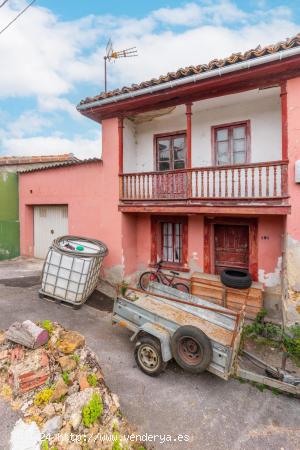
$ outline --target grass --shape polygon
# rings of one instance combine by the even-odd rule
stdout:
[[[95,387],[97,386],[97,382],[98,382],[97,376],[93,373],[91,373],[87,376],[87,380],[90,386]]]
[[[264,308],[256,317],[253,323],[245,326],[243,331],[242,342],[244,342],[245,337],[250,338],[259,346],[267,346],[272,347],[286,351],[290,357],[299,368],[300,366],[300,325],[297,324],[284,330],[278,325],[270,323],[264,321],[267,312]]]
[[[99,394],[95,393],[94,393],[91,399],[88,403],[88,404],[83,407],[82,412],[82,418],[83,424],[87,427],[89,427],[94,424],[96,420],[100,417],[101,417],[103,410],[103,403],[101,398]]]
[[[80,359],[79,355],[74,353],[72,356],[73,359],[76,363],[78,365],[80,361]]]
[[[53,333],[54,329],[53,323],[49,320],[45,320],[41,322],[41,327],[48,331],[49,335],[51,335]]]
[[[62,373],[62,377],[65,383],[65,384],[69,385],[71,382],[71,381],[69,377],[69,372],[67,371],[65,371]]]
[[[52,397],[54,390],[53,386],[48,388],[45,388],[41,391],[36,394],[34,400],[34,404],[37,406],[41,406],[49,403]]]

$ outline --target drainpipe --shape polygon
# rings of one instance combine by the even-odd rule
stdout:
[[[128,99],[147,94],[151,94],[158,91],[176,87],[182,85],[192,83],[217,76],[221,76],[230,73],[245,69],[250,69],[257,66],[277,61],[300,54],[300,46],[286,50],[282,50],[278,52],[271,54],[230,65],[201,73],[181,78],[134,91],[94,101],[84,104],[80,104],[76,107],[78,111],[82,111],[111,103],[116,103]]]

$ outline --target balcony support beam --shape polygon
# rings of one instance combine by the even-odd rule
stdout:
[[[119,175],[122,175],[123,173],[123,134],[124,124],[123,119],[124,118],[120,117],[118,119],[118,138],[119,156]]]
[[[287,160],[288,158],[288,133],[287,124],[288,126],[287,117],[287,96],[286,81],[285,81],[281,83],[281,91],[280,95],[281,101],[281,113],[282,135],[282,160]]]
[[[187,126],[186,124],[187,132],[187,156],[186,165],[187,169],[192,167],[192,103],[186,103],[186,118]]]

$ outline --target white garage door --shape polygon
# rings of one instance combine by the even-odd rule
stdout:
[[[45,259],[48,249],[54,239],[60,236],[68,234],[68,206],[50,206],[34,206],[34,257]]]

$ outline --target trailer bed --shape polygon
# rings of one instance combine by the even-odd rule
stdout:
[[[234,336],[234,330],[229,330],[221,327],[209,322],[208,321],[189,312],[181,310],[178,307],[167,304],[163,301],[157,301],[154,296],[147,294],[142,294],[140,298],[135,302],[135,306],[138,306],[148,311],[156,314],[167,321],[172,322],[177,325],[183,326],[184,325],[191,325],[201,329],[210,339],[225,346],[231,346]]]

